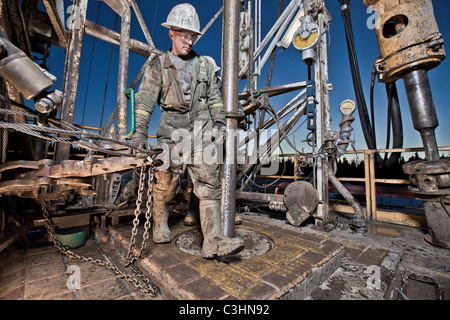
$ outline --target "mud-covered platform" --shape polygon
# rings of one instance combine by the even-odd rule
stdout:
[[[177,246],[178,238],[200,227],[187,227],[183,225],[182,219],[170,227],[175,240],[168,244],[156,244],[149,242],[146,256],[139,261],[138,265],[142,271],[148,275],[160,289],[164,299],[204,299],[211,300],[234,299],[304,299],[324,280],[330,276],[340,265],[345,253],[344,246],[333,236],[303,228],[294,228],[288,224],[253,216],[244,216],[242,225],[236,227],[236,234],[242,234],[247,247],[239,254],[222,259],[205,259],[195,253],[197,244],[193,241],[191,254]],[[110,243],[121,251],[128,251],[131,229],[128,225],[110,229]],[[256,249],[260,246],[265,249],[261,252]],[[139,249],[138,241],[135,248]]]
[[[328,232],[312,230],[312,226],[293,227],[283,218],[276,219],[250,213],[243,216],[243,224],[236,227],[236,233],[244,236],[247,248],[239,255],[220,260],[205,260],[199,256],[200,240],[192,235],[199,232],[198,226],[185,227],[180,216],[169,219],[175,240],[170,244],[156,245],[149,239],[145,256],[137,265],[158,285],[160,292],[154,297],[147,295],[106,267],[86,261],[80,261],[63,255],[50,243],[44,242],[31,246],[24,246],[17,243],[0,254],[0,300],[196,300],[251,299],[264,300],[268,299],[289,300],[299,299],[314,300],[377,300],[416,299],[425,300],[450,299],[450,259],[449,250],[431,246],[423,240],[426,230],[383,223],[369,223],[366,235],[355,234],[343,224]],[[110,227],[106,235],[103,229],[96,229],[82,248],[72,250],[78,255],[109,262],[126,274],[133,275],[130,269],[124,266],[132,228],[131,222],[122,221],[117,227]],[[78,275],[80,280],[78,287],[71,287],[67,284]],[[136,249],[140,247],[143,232],[141,227],[137,237]]]

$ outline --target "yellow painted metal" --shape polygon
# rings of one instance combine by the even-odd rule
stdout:
[[[430,0],[364,0],[365,5],[373,10],[377,13],[378,17],[379,26],[374,26],[380,52],[380,57],[374,64],[378,72],[378,77],[381,82],[389,82],[394,81],[400,78],[407,72],[419,67],[429,70],[439,65],[445,58],[445,54],[442,36],[439,32],[438,26],[434,15],[432,1]]]
[[[374,153],[370,153],[369,160],[370,158],[370,164],[369,162],[370,170],[370,178],[369,176],[370,184],[370,193],[371,201],[370,206],[371,204],[372,219],[373,221],[377,221],[377,215],[376,198],[376,194],[375,173],[375,155]]]
[[[425,228],[427,224],[425,214],[419,214],[405,213],[393,211],[377,210],[377,222],[384,222],[402,225],[408,226],[415,227]]]
[[[312,33],[309,37],[305,39],[301,38],[300,34],[297,34],[294,38],[294,42],[296,47],[299,48],[306,48],[310,46],[316,41],[318,36],[318,32],[314,32],[316,33]]]
[[[372,218],[371,193],[370,191],[371,189],[371,185],[369,180],[370,174],[370,165],[366,165],[370,163],[370,156],[368,153],[364,153],[365,172],[365,176],[364,180],[365,180],[366,200],[366,208],[367,210],[365,218],[371,220]]]

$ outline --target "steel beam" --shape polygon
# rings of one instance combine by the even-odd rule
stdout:
[[[67,40],[64,26],[60,16],[57,10],[57,5],[59,6],[60,4],[56,4],[49,0],[42,0],[42,2],[46,10],[53,28],[57,36],[58,40],[58,46],[65,49],[67,48]]]
[[[64,99],[61,108],[60,119],[72,124],[74,120],[74,113],[77,93],[80,63],[81,61],[81,53],[86,15],[88,0],[77,0],[72,7],[73,11],[71,15],[71,26],[70,34],[68,38],[68,47],[66,56],[63,86]],[[58,143],[56,147],[56,161],[59,162],[68,159],[70,150],[70,144]]]
[[[119,107],[119,111],[117,119],[117,123],[119,138],[124,140],[124,136],[127,131],[127,99],[125,93],[128,86],[128,74],[129,52],[129,46],[131,22],[131,12],[129,6],[125,5],[125,0],[124,2],[124,10],[123,14],[121,18],[121,31],[119,55],[118,77],[117,92],[117,104]]]
[[[87,20],[85,26],[85,33],[89,35],[99,39],[115,45],[120,46],[120,34],[112,30],[97,24],[91,21]],[[161,53],[163,52],[149,45],[135,39],[129,39],[129,50],[132,52],[145,57],[149,57],[153,53]]]
[[[330,122],[329,92],[332,88],[329,84],[328,71],[328,46],[327,42],[326,29],[329,24],[331,17],[326,9],[324,1],[321,2],[324,8],[323,12],[319,13],[317,18],[319,26],[322,30],[322,35],[317,50],[317,60],[315,64],[315,69],[316,99],[317,103],[316,112],[317,121],[316,138],[316,147],[319,151],[325,142],[326,133],[331,131]],[[316,222],[320,224],[318,219],[325,223],[328,221],[329,213],[328,205],[329,201],[328,190],[329,186],[328,167],[329,166],[328,159],[323,159],[320,157],[316,159],[316,186],[319,196],[319,203],[315,214]]]

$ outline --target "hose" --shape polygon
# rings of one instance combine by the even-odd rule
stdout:
[[[372,123],[372,133],[373,131],[375,145],[377,144],[376,141],[376,130],[375,119],[374,100],[374,91],[376,76],[376,69],[374,68],[371,75],[371,79],[370,96],[370,108]]]
[[[393,140],[392,148],[403,148],[403,130],[401,112],[396,84],[395,82],[385,84],[388,99],[387,128],[386,149],[389,149],[391,130],[392,126]],[[370,107],[372,123],[372,130],[375,134],[374,100],[374,90],[376,74],[375,68],[372,73],[370,93]],[[387,152],[383,161],[380,165],[389,167],[390,166],[398,163],[401,153],[397,152],[391,154],[388,159]]]
[[[369,149],[376,149],[375,135],[372,129],[373,127],[370,120],[364,95],[357,58],[354,41],[352,27],[350,12],[350,0],[339,0],[341,7],[341,13],[343,18],[347,44],[350,65],[357,106],[361,124],[361,126],[366,143]],[[377,153],[377,163],[383,161],[380,155]]]
[[[135,99],[134,90],[131,88],[129,88],[123,93],[126,94],[128,98],[129,96],[131,103],[130,101],[131,107],[130,113],[131,119],[131,127],[130,132],[124,135],[124,138],[131,138],[131,137],[135,132]]]
[[[401,113],[396,85],[394,81],[386,84],[386,88],[388,99],[388,118],[387,131],[386,149],[390,148],[389,147],[390,135],[390,129],[392,125],[392,132],[393,136],[392,143],[392,148],[403,148],[403,130]],[[401,152],[394,152],[388,159],[386,153],[383,165],[388,166],[398,163],[400,156]]]

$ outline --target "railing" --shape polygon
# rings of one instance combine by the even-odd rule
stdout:
[[[376,184],[379,183],[394,185],[409,185],[409,180],[405,179],[384,179],[375,177],[375,155],[378,153],[408,153],[423,152],[424,148],[420,147],[416,148],[384,149],[348,151],[347,155],[356,154],[364,154],[364,177],[360,178],[339,177],[340,182],[364,182],[365,190],[366,205],[363,209],[366,219],[373,221],[385,222],[415,227],[426,227],[426,220],[424,214],[407,212],[394,210],[384,210],[377,207],[377,189]],[[354,213],[353,208],[349,205],[333,202],[329,202],[329,211],[348,213]],[[276,156],[285,158],[294,157],[294,167],[297,166],[297,154],[285,154]],[[289,176],[283,176],[282,179],[293,180],[303,180],[307,177]],[[80,128],[95,130],[100,130],[100,128],[79,125]],[[439,152],[450,151],[450,147],[440,147]],[[267,178],[279,178],[279,176],[257,176]],[[148,135],[151,139],[157,137]],[[420,210],[418,207],[414,209]]]
[[[367,220],[372,221],[385,222],[415,227],[426,227],[426,221],[424,213],[414,213],[396,210],[390,210],[377,208],[377,184],[398,185],[409,185],[409,179],[387,179],[375,177],[375,155],[378,153],[408,153],[423,152],[424,148],[403,148],[399,149],[386,149],[368,150],[348,151],[347,154],[364,155],[364,177],[356,178],[343,177],[337,178],[342,182],[353,182],[364,183],[366,204],[363,208],[364,213]],[[329,211],[348,213],[353,213],[354,211],[350,205],[330,201],[329,206]],[[295,154],[277,155],[280,157],[294,157],[294,166],[297,166],[297,158]],[[302,180],[306,177],[288,176],[283,176],[283,179]],[[450,151],[450,147],[440,147],[439,152]],[[266,178],[277,178],[280,176],[259,176]],[[416,212],[422,210],[419,208],[414,208]]]

